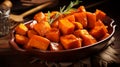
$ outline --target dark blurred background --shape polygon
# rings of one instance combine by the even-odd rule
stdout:
[[[117,17],[118,19],[120,15],[119,11],[120,13],[120,8],[119,10],[120,6],[119,8],[120,5],[118,1],[118,0],[113,1],[115,0],[79,0],[82,1],[79,5],[75,6],[75,8],[79,7],[80,5],[84,5],[85,6],[87,11],[89,11],[93,12],[97,9],[99,9],[105,12],[106,14],[107,12],[107,15],[116,20],[117,19],[118,22],[119,18],[118,20]],[[34,3],[34,5],[30,6],[23,6],[22,3],[25,3],[20,1],[25,1],[23,0],[11,0],[13,4],[13,6],[11,10],[11,13],[18,14],[20,14],[28,10],[37,6],[40,2],[41,1],[43,1],[41,0],[40,1],[38,0],[37,0],[38,2],[39,3]],[[53,4],[57,4],[53,6],[51,5],[39,11],[47,12],[49,9],[49,11],[58,10],[58,12],[61,6],[62,8],[65,4],[67,6],[72,1],[76,1],[74,0],[55,0],[57,1]],[[0,0],[0,4],[1,3],[5,0]],[[32,0],[24,0],[26,1],[32,1]],[[30,17],[29,15],[27,18]],[[34,12],[33,16],[35,14]],[[33,0],[34,2],[35,0]]]

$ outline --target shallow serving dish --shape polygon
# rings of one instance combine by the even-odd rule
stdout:
[[[44,51],[36,49],[32,49],[28,50],[24,49],[19,46],[18,45],[15,41],[15,36],[14,38],[15,31],[14,29],[11,33],[11,38],[9,42],[11,47],[22,54],[27,54],[25,55],[32,56],[30,55],[40,58],[40,60],[51,61],[59,62],[63,61],[61,62],[65,61],[63,62],[68,61],[74,61],[87,57],[99,52],[109,46],[111,42],[111,39],[115,32],[115,27],[117,26],[113,24],[114,22],[114,20],[109,17],[106,17],[104,21],[104,25],[105,23],[108,27],[108,31],[110,35],[106,38],[98,42],[88,46],[86,46],[79,48],[71,49],[67,50],[53,51]],[[25,24],[31,23],[33,21],[28,21],[30,22],[26,22]]]

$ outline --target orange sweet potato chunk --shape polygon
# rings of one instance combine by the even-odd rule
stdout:
[[[96,21],[96,14],[95,13],[87,12],[86,12],[88,24],[87,27],[90,28],[94,28]]]
[[[15,39],[16,43],[22,45],[26,45],[27,44],[29,39],[25,36],[19,34],[15,34]]]
[[[33,26],[35,27],[33,27],[36,32],[41,36],[44,36],[51,28],[48,22],[43,22],[45,23],[38,23],[35,25]]]
[[[56,28],[52,28],[51,30],[46,33],[46,38],[53,42],[59,42],[60,34],[59,30]]]
[[[84,35],[83,40],[83,45],[86,46],[93,44],[97,42],[95,38],[93,36],[89,35]]]
[[[83,30],[79,29],[80,30],[76,30],[74,33],[75,36],[78,37],[82,37],[83,39],[84,35],[89,35],[88,31],[84,29]]]
[[[46,17],[44,13],[42,12],[37,13],[34,17],[34,21],[35,19],[38,23],[43,22],[46,20]]]
[[[98,20],[95,25],[96,26],[103,26],[104,27],[106,32],[108,32],[107,27],[101,20]]]
[[[42,36],[35,35],[33,36],[32,36],[28,42],[28,45],[27,43],[26,48],[36,48],[42,50],[47,50],[48,46],[49,46],[50,42],[47,38],[42,37]]]
[[[70,22],[74,23],[75,22],[75,18],[74,15],[68,15],[65,17],[63,17],[69,20]]]
[[[78,22],[74,22],[75,28],[76,29],[83,29],[83,25],[82,24]]]
[[[28,28],[24,25],[26,24],[20,23],[15,29],[16,33],[23,35],[27,35],[26,34],[28,30]]]
[[[77,48],[81,47],[82,43],[81,45],[82,41],[82,39],[80,38],[78,38],[72,34],[68,34],[70,35],[61,36],[60,39],[61,42],[65,49],[70,49]]]
[[[97,9],[95,13],[96,15],[96,19],[98,20],[102,20],[103,21],[105,19],[106,15],[106,13],[102,11]]]
[[[82,12],[86,12],[86,10],[84,6],[79,6],[81,7],[78,7],[77,11]]]
[[[101,25],[100,27],[94,27],[90,32],[90,34],[94,37],[99,40],[99,39],[103,37],[107,32],[106,33],[104,29]]]
[[[83,39],[83,45],[85,46],[90,45],[97,42],[95,38],[91,35],[89,34],[87,30],[83,29],[84,30],[76,30],[74,33],[75,36],[80,37]]]
[[[74,24],[69,21],[66,19],[61,19],[59,22],[59,29],[61,30],[62,34],[66,35],[64,34],[70,34],[74,32],[74,28],[75,28]]]
[[[59,26],[58,23],[59,23],[58,19],[56,22],[55,20],[52,24],[51,22],[51,27],[56,28],[60,27]]]
[[[33,35],[38,35],[36,34],[38,33],[33,30],[28,30],[27,34],[30,39]]]
[[[86,12],[80,12],[78,13],[74,13],[75,19],[76,22],[80,22],[83,26],[84,27],[88,26],[87,25],[87,19]]]
[[[96,23],[95,27],[92,29],[91,29],[89,33],[94,37],[99,40],[101,38],[107,34],[105,33],[108,33],[107,27],[105,26],[101,20],[98,20]]]

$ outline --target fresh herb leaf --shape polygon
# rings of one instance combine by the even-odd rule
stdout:
[[[60,14],[58,13],[56,13],[54,18],[51,18],[50,24],[59,17]]]
[[[59,17],[59,13],[56,13],[54,18],[49,18],[51,17],[50,12],[49,10],[48,12],[48,20],[49,24],[50,24]]]
[[[71,2],[66,9],[66,11],[65,9],[63,13],[67,12],[68,11],[76,5],[77,5],[81,2],[83,1],[75,0],[77,1],[73,2],[71,0]]]
[[[48,14],[47,19],[49,23],[51,21],[50,16],[50,11],[48,11]]]
[[[83,1],[76,0],[75,2],[70,1],[72,2],[68,5],[67,9],[66,6],[64,6],[61,8],[60,9],[60,13],[56,13],[55,17],[54,18],[50,18],[50,12],[48,10],[48,14],[49,18],[48,16],[49,20],[48,21],[50,24],[60,16],[60,14],[69,14],[70,13],[69,10],[73,8],[73,7],[77,5],[81,2]],[[66,8],[66,9],[65,10],[65,8]]]
[[[61,7],[63,8],[60,7],[60,13],[63,13],[65,9],[66,6]]]

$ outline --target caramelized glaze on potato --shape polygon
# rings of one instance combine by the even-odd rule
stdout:
[[[56,28],[52,28],[51,30],[47,32],[45,36],[46,36],[46,38],[53,42],[59,42],[60,34],[59,29]]]
[[[87,27],[87,23],[88,25],[87,20],[86,12],[80,12],[78,13],[74,13],[75,19],[75,21],[79,22],[84,26],[82,27]]]
[[[18,44],[22,45],[26,45],[27,44],[29,39],[25,36],[19,34],[15,34],[15,40]]]
[[[48,22],[44,22],[42,23],[38,23],[35,25],[33,26],[35,27],[33,27],[36,32],[41,36],[44,36],[51,28]]]
[[[24,25],[26,24],[20,23],[15,29],[16,33],[23,35],[27,35],[26,34],[28,30],[28,28]]]
[[[74,24],[69,21],[66,19],[61,19],[59,22],[59,28],[63,35],[64,34],[70,34],[74,32],[74,28],[75,28]]]
[[[77,38],[75,35],[71,34],[67,35],[65,35],[60,37],[60,40],[63,45],[65,49],[70,49],[77,48],[81,47],[82,39],[81,38]]]
[[[30,39],[33,35],[38,35],[36,34],[38,33],[33,30],[28,30],[27,34]]]
[[[42,50],[47,50],[48,46],[49,46],[50,42],[47,38],[42,37],[42,36],[35,35],[31,37],[26,46],[26,48],[36,48]]]

